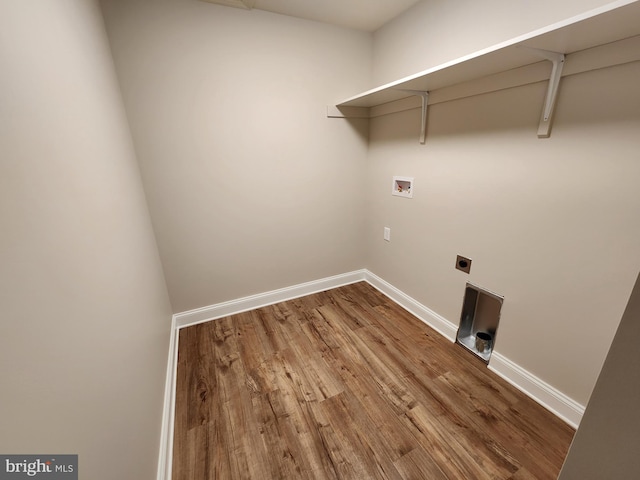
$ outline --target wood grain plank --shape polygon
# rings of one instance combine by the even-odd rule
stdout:
[[[403,480],[416,480],[428,478],[434,480],[443,480],[449,478],[432,458],[430,454],[420,447],[418,447],[402,457],[395,462],[396,467]]]
[[[575,431],[487,369],[485,364],[444,338],[369,285],[362,282],[182,329],[179,340],[173,463],[174,480],[226,479],[445,479],[556,479]]]

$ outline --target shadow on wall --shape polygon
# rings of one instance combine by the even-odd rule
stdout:
[[[370,132],[369,124],[369,120],[360,118],[342,118],[338,119],[328,119],[334,121],[346,121],[351,128],[358,136],[363,142],[368,143],[370,139],[369,138],[369,130]]]
[[[476,136],[497,133],[503,134],[518,131],[536,138],[538,125],[546,93],[547,81],[435,104],[429,106],[427,132],[427,142],[447,137]],[[633,84],[640,76],[640,61],[562,78],[553,121],[552,139],[555,131],[599,125],[637,121],[640,107],[640,94]],[[420,126],[420,109],[416,109],[372,119],[371,134],[372,143],[383,142],[418,141]],[[620,91],[635,92],[632,97],[620,95]]]
[[[523,87],[499,91],[431,105],[429,107],[427,125],[427,144],[435,140],[442,140],[446,137],[477,136],[493,133],[501,133],[530,130],[532,136],[536,135],[540,111],[545,93],[545,85],[541,83]],[[383,142],[400,142],[409,141],[419,143],[421,110],[417,108],[396,114],[372,119],[371,134],[372,143]]]

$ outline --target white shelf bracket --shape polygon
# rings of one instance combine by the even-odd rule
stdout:
[[[546,60],[551,61],[553,66],[549,81],[545,102],[538,129],[538,138],[547,138],[550,136],[552,119],[560,81],[565,60],[565,55],[560,53],[523,46],[523,47]]]
[[[421,97],[422,104],[421,105],[421,123],[420,140],[420,144],[425,144],[426,142],[427,125],[428,109],[428,102],[429,92],[427,91],[401,89],[401,91],[417,96]]]

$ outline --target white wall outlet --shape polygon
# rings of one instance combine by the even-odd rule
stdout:
[[[390,237],[391,233],[390,231],[390,227],[384,227],[384,240],[389,241],[390,241]]]
[[[412,198],[414,189],[414,177],[393,176],[392,195],[399,196],[407,198]]]

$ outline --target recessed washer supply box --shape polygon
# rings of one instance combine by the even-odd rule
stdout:
[[[412,198],[414,189],[414,177],[397,176],[393,177],[392,191],[392,195],[399,196],[407,198]]]

